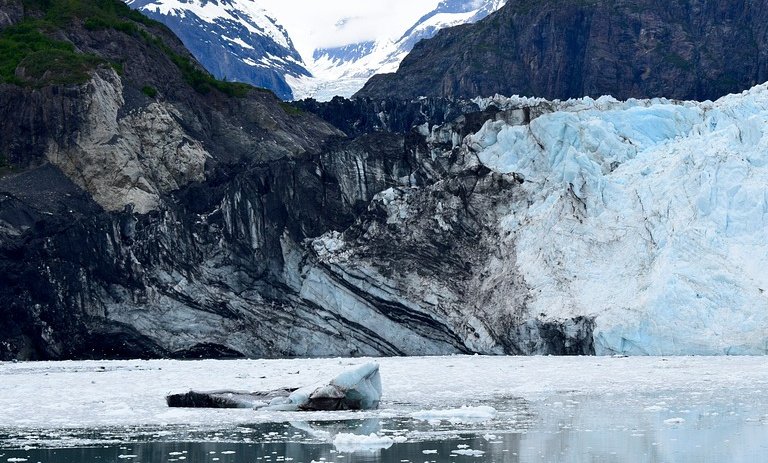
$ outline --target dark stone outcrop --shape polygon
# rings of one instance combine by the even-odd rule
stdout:
[[[704,100],[715,99],[728,93],[741,91],[768,80],[768,2],[764,0],[522,0],[510,1],[500,10],[474,25],[464,25],[440,31],[434,38],[420,42],[404,60],[396,73],[374,76],[355,96],[379,99],[392,97],[411,98],[422,96],[468,97],[516,94],[554,99],[611,94],[618,99],[652,97]]]
[[[287,114],[272,93],[254,90],[235,98],[213,88],[203,92],[189,84],[190,71],[205,75],[174,35],[161,24],[123,20],[122,31],[111,27],[86,28],[82,17],[64,23],[54,36],[71,42],[77,49],[119,65],[120,74],[105,66],[93,70],[93,79],[85,84],[53,84],[40,87],[0,83],[0,154],[9,167],[0,171],[0,312],[0,358],[110,358],[174,356],[196,356],[197,352],[220,356],[243,355],[243,351],[190,330],[187,342],[167,344],[127,319],[115,319],[116,308],[161,307],[159,300],[174,292],[167,284],[191,274],[206,253],[220,253],[220,242],[244,233],[237,217],[224,218],[218,207],[229,199],[236,214],[253,212],[236,210],[242,189],[266,198],[258,203],[268,209],[276,225],[241,248],[257,278],[267,272],[289,217],[302,217],[290,227],[300,241],[304,233],[319,234],[339,221],[351,223],[351,215],[343,212],[326,219],[314,193],[323,185],[309,153],[318,153],[325,140],[340,133],[310,115]],[[159,189],[159,200],[150,214],[137,214],[130,205],[123,210],[107,210],[93,199],[105,175],[98,172],[83,172],[60,163],[61,156],[50,151],[67,152],[77,167],[78,156],[88,155],[82,136],[116,120],[145,121],[151,127],[161,114],[183,134],[176,152],[189,143],[199,143],[206,152],[204,182],[177,177],[173,183],[186,187],[174,198]],[[180,298],[205,312],[224,311],[224,319],[238,317],[226,308],[225,300],[198,300],[187,294]],[[17,11],[36,16],[43,15],[34,2],[5,1],[2,12],[18,22]],[[156,147],[151,139],[130,155],[151,161]],[[93,145],[119,148],[128,133],[122,132]],[[129,193],[138,187],[118,177],[107,181]],[[280,196],[294,198],[306,207],[285,209]],[[201,223],[198,213],[214,211],[212,224]],[[196,71],[176,66],[178,60],[187,60]],[[145,86],[157,90],[155,98],[146,95]],[[87,165],[109,162],[98,157]],[[109,107],[116,108],[116,114],[102,114]],[[296,182],[304,174],[309,180]]]
[[[275,391],[263,392],[221,391],[200,392],[192,391],[185,393],[167,395],[166,400],[169,407],[174,408],[240,408],[251,409],[256,408],[275,398],[288,396],[297,389],[280,389]]]
[[[496,114],[499,110],[493,106],[482,112],[476,104],[468,100],[455,100],[444,98],[429,98],[410,100],[405,100],[398,98],[389,98],[381,100],[360,98],[351,100],[336,96],[331,102],[320,103],[311,99],[293,102],[292,105],[303,110],[311,112],[343,131],[346,135],[353,138],[374,132],[391,132],[405,134],[410,132],[416,127],[426,124],[430,127],[456,121],[463,117],[468,121],[459,133],[461,137],[479,130],[484,122]]]
[[[15,0],[0,0],[0,27],[12,25],[20,21],[23,17],[23,8],[21,3]]]

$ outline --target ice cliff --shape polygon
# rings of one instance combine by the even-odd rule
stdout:
[[[765,354],[768,350],[768,279],[764,270],[768,252],[768,87],[763,84],[741,94],[727,96],[715,102],[696,103],[661,100],[619,102],[609,97],[535,104],[552,106],[556,111],[536,118],[529,125],[515,126],[492,121],[465,141],[484,165],[500,173],[514,172],[525,178],[523,202],[516,202],[498,224],[503,245],[516,250],[516,265],[529,288],[530,311],[550,320],[582,315],[595,318],[594,344],[597,354]],[[494,103],[515,105],[515,101],[501,99]]]

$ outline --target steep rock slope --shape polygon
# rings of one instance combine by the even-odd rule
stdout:
[[[281,99],[291,99],[293,95],[285,80],[286,76],[296,77],[310,76],[287,31],[265,10],[250,0],[196,0],[188,1],[166,0],[128,0],[126,4],[167,25],[182,41],[192,53],[214,76],[228,80],[248,83],[274,91]]]
[[[2,155],[0,217],[0,294],[2,317],[0,357],[49,358],[80,356],[160,355],[168,351],[120,315],[122,307],[161,309],[167,283],[180,280],[185,269],[192,269],[199,250],[193,228],[201,226],[197,214],[224,197],[242,196],[234,185],[252,185],[239,179],[240,173],[250,169],[287,172],[287,180],[301,172],[296,163],[314,172],[305,157],[338,132],[314,118],[287,114],[273,94],[213,80],[193,59],[169,30],[114,1],[44,2],[11,0],[1,5],[8,20],[0,31],[4,53],[0,103],[4,115],[0,120],[0,151]],[[303,214],[307,230],[324,222],[317,210]],[[178,261],[178,269],[171,264],[156,272],[161,262]],[[170,193],[185,190],[187,196],[172,197]]]
[[[357,95],[363,97],[404,97],[437,96],[460,97],[490,96],[495,94],[532,96],[559,99],[610,94],[620,99],[651,97],[704,100],[747,89],[768,79],[768,3],[764,0],[701,0],[664,2],[657,0],[552,0],[543,2],[515,0],[479,23],[443,30],[430,40],[419,43],[404,60],[396,73],[374,76]]]
[[[315,50],[309,67],[312,77],[286,77],[293,90],[295,99],[312,98],[326,102],[336,96],[349,97],[362,88],[366,81],[375,74],[394,72],[402,60],[420,40],[430,38],[442,29],[458,25],[476,22],[502,7],[507,0],[443,0],[431,11],[423,16],[406,30],[395,40],[384,38],[332,48],[322,48]]]

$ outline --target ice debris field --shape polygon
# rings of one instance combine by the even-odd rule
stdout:
[[[452,356],[368,359],[149,361],[104,361],[0,363],[0,453],[3,461],[36,449],[120,445],[120,455],[131,455],[129,442],[216,442],[210,452],[221,452],[224,444],[245,453],[244,445],[320,445],[331,458],[368,452],[392,452],[402,448],[424,457],[421,461],[435,461],[436,455],[472,458],[497,456],[501,462],[506,452],[527,453],[537,458],[557,440],[558,452],[574,452],[576,461],[592,448],[607,451],[628,446],[646,452],[652,447],[663,456],[685,455],[698,461],[744,461],[768,451],[768,369],[762,357],[510,357]],[[383,393],[379,410],[314,412],[238,409],[170,409],[165,402],[166,393],[224,389],[260,391],[319,383],[367,362],[379,363]]]

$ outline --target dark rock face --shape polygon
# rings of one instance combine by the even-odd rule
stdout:
[[[396,73],[374,76],[356,96],[373,98],[435,96],[460,97],[490,96],[494,94],[534,96],[555,99],[611,94],[618,99],[653,97],[702,100],[715,99],[728,93],[741,91],[768,80],[768,3],[764,0],[697,0],[664,2],[657,0],[552,0],[547,2],[511,1],[499,11],[478,23],[443,30],[432,39],[420,42],[404,60]]]
[[[14,0],[2,0],[0,3],[0,27],[12,25],[21,20],[23,16],[23,9],[22,4]]]
[[[392,132],[404,134],[409,133],[414,127],[424,125],[438,125],[453,121],[468,114],[474,115],[477,122],[466,130],[477,131],[492,113],[482,114],[477,105],[467,100],[451,100],[443,98],[428,98],[416,100],[403,100],[399,98],[376,100],[360,98],[351,100],[340,97],[336,97],[329,102],[321,103],[311,99],[294,102],[293,105],[306,111],[314,113],[341,130],[349,137],[355,137],[373,132]]]
[[[122,66],[120,74],[108,65],[96,67],[87,83],[26,86],[0,83],[0,150],[11,166],[0,174],[0,319],[0,359],[130,358],[170,356],[179,358],[368,355],[417,355],[463,353],[593,353],[590,320],[540,321],[526,309],[527,287],[514,266],[514,253],[499,246],[496,223],[523,181],[512,175],[495,174],[477,165],[474,155],[460,147],[461,138],[494,117],[529,122],[530,112],[479,111],[472,103],[431,100],[406,103],[338,100],[325,106],[306,101],[301,110],[281,104],[273,94],[252,90],[233,97],[217,87],[194,88],[177,57],[190,57],[168,29],[153,23],[137,23],[132,27],[87,29],[76,19],[55,32],[81,50]],[[484,280],[489,268],[503,267],[505,281],[491,284]],[[1,10],[10,18],[20,3],[9,0]],[[347,135],[308,111],[337,124]]]
[[[313,117],[286,114],[272,93],[254,91],[236,99],[213,89],[203,94],[191,87],[171,57],[191,58],[171,32],[159,25],[133,24],[146,35],[109,28],[87,29],[76,19],[56,32],[81,50],[121,65],[121,75],[108,68],[96,68],[92,80],[84,84],[27,87],[0,83],[0,107],[6,110],[0,121],[0,152],[10,168],[0,180],[0,314],[5,321],[0,328],[0,358],[107,358],[210,355],[229,356],[252,352],[193,331],[175,333],[170,337],[191,336],[181,344],[167,343],[145,331],[152,323],[141,326],[130,312],[139,307],[162,308],[171,282],[197,271],[196,266],[207,252],[219,254],[219,241],[242,233],[237,213],[253,214],[253,210],[239,211],[240,188],[273,198],[259,203],[271,208],[277,222],[286,222],[291,214],[305,214],[292,228],[295,233],[320,232],[336,220],[322,218],[314,193],[321,183],[310,155],[337,131]],[[192,145],[199,147],[205,159],[204,181],[173,175],[164,179],[155,175]],[[262,276],[285,228],[276,227],[253,237],[254,246],[260,239],[267,250],[261,253],[246,245],[247,267]],[[96,201],[104,185],[117,188],[116,198],[151,188],[159,194],[144,214],[136,214],[132,206]],[[197,214],[217,208],[229,200],[235,212],[227,226],[220,210],[214,215],[216,223],[202,225]],[[292,195],[311,211],[279,212],[280,195]],[[123,126],[113,132],[104,129],[124,121],[127,126],[141,126],[148,139],[135,144]],[[181,298],[211,313],[211,305],[226,304],[226,298],[198,301],[191,294]],[[10,17],[23,10],[21,2],[9,1],[1,10]],[[130,164],[137,159],[145,163],[147,175],[131,172]],[[226,308],[218,330],[227,331],[225,319],[238,317]],[[292,185],[304,170],[314,181]],[[180,134],[176,140],[163,140],[169,127]],[[140,89],[150,86],[158,92],[154,99]],[[177,198],[165,194],[187,185]],[[88,157],[102,146],[106,156]],[[160,266],[182,266],[167,273]],[[175,186],[154,188],[170,180]],[[157,157],[168,148],[170,158]],[[27,14],[41,15],[32,8]],[[199,227],[204,235],[194,235]]]

